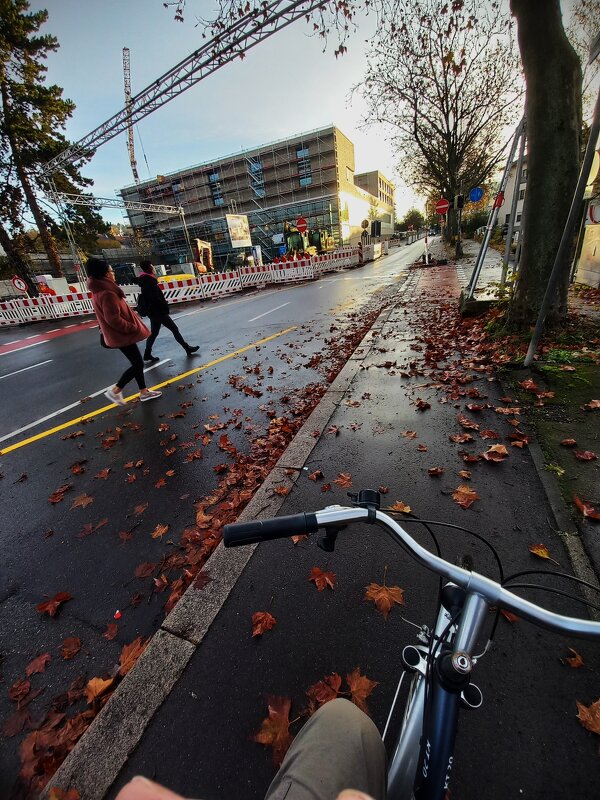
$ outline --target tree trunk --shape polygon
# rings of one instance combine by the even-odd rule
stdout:
[[[519,45],[526,84],[527,156],[527,188],[523,213],[523,243],[518,280],[507,323],[514,328],[523,329],[535,323],[570,207],[579,169],[579,142],[581,130],[581,68],[579,60],[564,32],[559,0],[510,0],[511,10],[517,20]],[[548,318],[548,324],[558,324],[566,318],[569,275],[568,260],[564,266]]]
[[[39,293],[31,268],[26,255],[16,243],[11,238],[2,224],[0,224],[0,245],[4,250],[9,260],[17,275],[25,281],[28,287],[28,292],[30,296],[37,296]]]
[[[10,101],[5,82],[1,86],[1,91],[5,122],[5,127],[10,145],[15,167],[29,207],[33,215],[54,277],[63,277],[62,265],[56,243],[50,232],[32,187],[26,171],[23,166],[19,150],[11,129],[10,116]]]

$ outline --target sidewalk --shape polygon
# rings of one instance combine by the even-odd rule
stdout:
[[[334,672],[344,677],[357,668],[377,685],[366,702],[381,731],[399,677],[399,655],[403,646],[414,641],[414,629],[400,618],[431,624],[438,582],[381,533],[367,526],[340,534],[335,554],[321,551],[313,540],[284,540],[227,552],[220,547],[205,568],[209,579],[189,591],[49,785],[76,786],[85,800],[113,796],[134,774],[144,774],[187,796],[208,800],[261,799],[274,773],[270,751],[250,740],[267,714],[267,695],[291,697],[293,720],[307,707],[306,689]],[[512,419],[519,417],[519,430],[528,430],[520,415],[495,412],[513,407],[488,364],[479,362],[475,353],[453,351],[452,333],[462,281],[453,264],[446,267],[414,268],[391,310],[386,309],[281,460],[293,474],[277,469],[244,514],[288,514],[347,501],[347,490],[333,482],[351,483],[352,489],[385,487],[384,506],[402,500],[420,517],[464,525],[488,537],[499,552],[507,575],[520,570],[554,568],[530,554],[528,546],[542,542],[566,572],[569,560],[528,448],[511,447]],[[576,699],[588,705],[597,699],[600,689],[593,669],[572,669],[560,661],[575,646],[587,665],[597,663],[600,646],[563,640],[524,623],[500,619],[494,649],[478,664],[474,678],[484,694],[483,710],[463,713],[452,776],[453,798],[480,800],[484,781],[486,799],[561,797],[594,798],[598,797],[597,738],[583,729],[576,718]],[[503,462],[464,463],[463,454],[481,454],[494,442],[470,428],[474,440],[456,444],[448,437],[467,433],[456,418],[461,415],[498,436],[510,453]],[[446,559],[466,550],[474,554],[476,569],[496,577],[488,550],[450,528],[438,536]],[[363,596],[368,583],[403,587],[406,607],[393,609],[387,620]],[[267,611],[277,619],[273,629],[253,639],[251,617],[256,611]],[[335,573],[334,589],[319,591],[309,579],[312,567]],[[480,498],[466,511],[454,502],[451,493],[466,483]],[[580,613],[581,608],[537,591],[531,598],[563,612]],[[160,692],[168,696],[154,715],[148,710]],[[428,548],[431,541],[407,520],[407,525]],[[281,502],[276,486],[291,489]],[[442,468],[442,475],[430,476],[430,468]],[[457,472],[467,469],[473,474],[470,480]]]

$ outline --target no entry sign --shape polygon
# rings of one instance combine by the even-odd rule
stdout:
[[[302,217],[299,217],[296,221],[296,227],[298,231],[302,233],[306,232],[308,225],[306,219]]]
[[[441,198],[436,204],[435,209],[438,214],[442,215],[446,214],[449,208],[450,204],[447,199]]]

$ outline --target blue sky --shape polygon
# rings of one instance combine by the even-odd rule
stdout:
[[[135,142],[139,173],[142,179],[220,157],[236,151],[334,123],[354,142],[357,171],[379,169],[397,185],[396,202],[400,216],[415,202],[412,193],[402,187],[394,168],[396,162],[388,142],[389,133],[381,128],[359,129],[366,106],[357,94],[350,101],[350,91],[361,79],[365,69],[365,41],[375,28],[375,20],[373,16],[361,18],[360,29],[348,42],[349,52],[337,60],[332,53],[338,43],[333,40],[324,54],[322,41],[310,35],[311,26],[299,20],[250,51],[244,60],[225,66],[140,122]],[[161,0],[49,0],[45,3],[31,1],[31,9],[47,8],[50,17],[43,30],[58,37],[60,49],[48,58],[48,81],[62,86],[65,95],[78,106],[66,132],[70,139],[76,141],[123,107],[122,47],[130,47],[132,88],[134,95],[199,46],[202,41],[195,15],[212,16],[213,4],[202,0],[188,0],[185,23],[174,22],[172,9],[165,9]],[[133,182],[123,133],[101,147],[83,173],[94,179],[94,195],[110,197],[121,187]],[[104,218],[121,222],[121,212],[104,210]],[[140,143],[140,136],[149,166],[148,171]]]

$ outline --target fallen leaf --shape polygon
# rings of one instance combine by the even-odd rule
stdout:
[[[535,393],[539,391],[539,387],[532,379],[528,379],[519,382],[519,386],[526,391],[531,391],[529,392]]]
[[[103,637],[109,640],[114,640],[118,633],[118,625],[115,623],[108,623],[106,631],[103,633]]]
[[[556,564],[558,566],[560,566],[559,562],[552,558],[547,548],[544,544],[540,543],[538,544],[532,545],[528,548],[531,553],[541,558],[549,560]]]
[[[379,683],[371,680],[360,674],[360,667],[356,667],[354,671],[346,677],[351,694],[351,700],[366,714],[370,714],[366,702],[366,698],[371,694],[373,690]]]
[[[341,687],[342,680],[340,674],[333,673],[314,684],[306,691],[306,695],[309,699],[309,714],[311,715],[319,708],[323,705],[339,696]]]
[[[305,540],[309,538],[307,534],[302,534],[300,535],[294,535],[290,537],[294,545],[297,545],[300,541]]]
[[[424,411],[431,408],[431,404],[428,402],[418,397],[415,401],[415,405],[418,410],[423,411]]]
[[[565,657],[564,661],[570,665],[574,669],[584,666],[584,662],[582,656],[573,648],[569,646],[569,651],[574,655],[571,657]]]
[[[166,481],[165,479],[161,477],[155,484],[155,488],[159,489],[160,488],[164,488],[162,487],[166,486]]]
[[[458,475],[462,478],[466,480],[470,480],[472,475],[471,471],[469,470],[459,470]]]
[[[144,651],[148,642],[141,637],[137,637],[134,641],[127,645],[123,646],[119,659],[119,667],[118,674],[122,676],[126,675],[135,665],[135,664]]]
[[[52,787],[49,791],[48,796],[48,800],[81,800],[80,792],[74,788],[69,788],[68,790],[64,790],[59,787]]]
[[[496,445],[492,445],[482,456],[486,461],[493,462],[499,462],[504,460],[508,455],[508,449],[503,445],[500,444]]]
[[[290,698],[270,696],[266,699],[268,703],[268,716],[262,722],[260,731],[251,737],[251,740],[266,746],[272,747],[274,765],[279,767],[293,740],[293,736],[289,733],[291,702]]]
[[[137,481],[137,475],[133,473],[128,473],[127,477],[126,478],[126,482],[130,484]]]
[[[308,580],[314,582],[319,592],[322,591],[328,586],[333,591],[336,579],[336,573],[324,571],[317,567],[312,567],[310,576]]]
[[[94,502],[94,498],[84,493],[75,498],[71,506],[71,510],[77,508],[85,508]]]
[[[41,673],[45,671],[47,665],[51,660],[51,656],[48,652],[38,656],[34,659],[26,666],[25,671],[27,678],[34,674]]]
[[[390,506],[388,510],[393,511],[409,514],[412,510],[410,506],[398,500],[391,506]]]
[[[87,463],[87,460],[88,459],[76,462],[70,467],[70,471],[75,475],[84,474],[86,470],[84,465]]]
[[[579,712],[577,716],[584,728],[596,734],[600,735],[600,698],[588,707],[577,701],[576,702]]]
[[[149,504],[147,502],[135,506],[134,511],[135,516],[143,514],[148,507]]]
[[[417,433],[415,431],[407,430],[401,433],[401,434],[404,438],[413,439],[417,437]]]
[[[480,437],[485,440],[489,439],[493,440],[497,440],[501,439],[501,435],[498,433],[490,429],[486,429],[479,432]]]
[[[333,490],[332,489],[332,487],[330,483],[326,483],[321,486],[321,491],[322,493]]]
[[[87,682],[85,693],[88,704],[92,704],[94,700],[98,698],[108,690],[114,684],[114,678],[104,679],[96,677]]]
[[[138,578],[143,578],[147,577],[153,573],[156,567],[156,564],[148,562],[144,562],[137,566],[135,570],[135,576]]]
[[[331,425],[326,432],[335,436],[338,436],[340,432],[339,427],[335,425]]]
[[[465,430],[479,430],[480,426],[476,423],[464,415],[460,413],[457,417],[458,422]]]
[[[383,615],[386,620],[394,604],[404,605],[404,590],[397,586],[390,587],[374,583],[370,583],[366,588],[364,598],[365,600],[374,602],[377,608]]]
[[[29,680],[21,679],[17,679],[8,690],[8,695],[10,699],[18,703],[28,695],[31,687],[31,683]]]
[[[72,484],[65,484],[52,493],[48,498],[48,502],[52,504],[56,504],[62,501],[64,498],[65,493],[72,489]]]
[[[566,439],[561,440],[560,445],[566,447],[574,447],[577,445],[577,441],[575,439],[571,438],[566,438]]]
[[[423,445],[422,443],[417,446],[417,450],[421,452],[426,452],[428,451],[428,447],[424,444]]]
[[[338,476],[333,482],[341,488],[352,488],[352,477],[350,473],[341,472]]]
[[[189,453],[188,453],[184,459],[184,463],[189,463],[193,461],[202,459],[202,452],[198,449],[196,449]]]
[[[381,494],[386,494],[389,492],[389,488],[386,486],[379,486],[378,488],[378,492]]]
[[[586,411],[590,411],[596,409],[600,409],[600,400],[596,399],[594,399],[580,407]]]
[[[60,439],[65,440],[77,438],[85,435],[85,432],[83,430],[80,430],[64,435]]]
[[[276,619],[268,612],[259,612],[261,611],[252,613],[252,637],[261,636],[263,633],[272,629],[276,623]]]
[[[433,467],[428,469],[428,472],[429,476],[436,477],[442,475],[444,472],[444,468],[438,467]]]
[[[106,480],[110,474],[111,470],[110,468],[104,468],[98,473],[93,477],[96,479],[101,479]]]
[[[319,469],[318,469],[309,475],[308,474],[308,479],[315,481],[320,480],[324,478],[324,476],[323,472]]]
[[[60,652],[63,659],[68,660],[72,659],[81,650],[82,642],[78,637],[67,637],[62,643],[60,647]]]
[[[452,442],[459,443],[463,443],[474,440],[474,438],[471,434],[466,433],[462,434],[454,434],[449,436],[449,438]]]
[[[162,539],[162,536],[166,534],[169,530],[169,524],[163,525],[159,523],[156,526],[154,530],[151,534],[151,538],[156,539]]]
[[[273,490],[275,494],[282,496],[287,496],[291,490],[291,487],[282,486],[278,486],[273,489]]]
[[[61,604],[74,598],[67,592],[61,592],[56,594],[53,598],[37,605],[36,608],[39,613],[48,613],[49,616],[54,617],[56,614]]]
[[[581,500],[578,496],[573,495],[574,502],[577,507],[582,513],[585,518],[596,520],[600,520],[600,512],[595,510],[592,505]]]
[[[574,451],[574,455],[578,460],[585,461],[590,461],[595,460],[599,457],[592,451]]]
[[[477,492],[466,485],[459,485],[452,495],[452,497],[458,505],[459,505],[464,509],[468,509],[477,500],[481,499]]]

